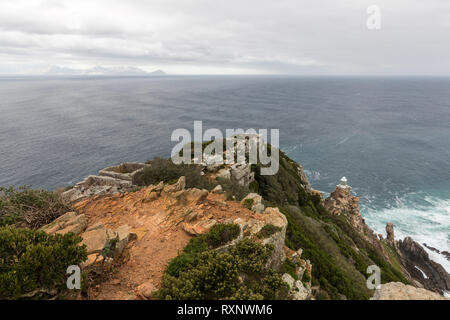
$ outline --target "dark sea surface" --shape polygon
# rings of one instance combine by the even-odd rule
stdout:
[[[193,120],[202,120],[204,129],[211,128],[225,129],[229,128],[280,129],[280,146],[291,157],[303,165],[314,188],[330,193],[342,176],[346,176],[355,194],[359,196],[363,214],[368,224],[378,232],[384,232],[385,223],[390,221],[395,224],[397,238],[409,235],[438,249],[450,251],[450,78],[276,77],[185,76],[167,77],[88,78],[0,77],[0,186],[30,185],[51,189],[74,184],[104,167],[126,161],[145,161],[157,156],[168,157],[174,144],[170,141],[172,130],[179,128],[193,129]],[[439,256],[432,256],[450,270],[450,263]]]

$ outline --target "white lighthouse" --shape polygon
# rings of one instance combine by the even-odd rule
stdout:
[[[346,189],[351,188],[347,183],[347,179],[345,176],[341,178],[340,183],[340,184],[336,186],[339,188]]]

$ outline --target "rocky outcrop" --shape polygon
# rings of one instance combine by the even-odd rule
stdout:
[[[143,163],[127,162],[128,163],[123,163],[119,165],[115,166],[108,167],[99,171],[98,176],[106,176],[121,180],[125,180],[132,181],[135,175],[143,170],[148,165]]]
[[[351,194],[351,187],[344,185],[338,185],[335,190],[335,191],[331,193],[329,197],[324,200],[324,206],[331,214],[336,215],[345,215],[348,219],[351,224],[356,230],[362,234],[365,234],[369,229],[366,224],[360,212],[359,202],[359,198]]]
[[[259,194],[253,193],[249,193],[241,202],[241,204],[251,210],[257,213],[263,213],[265,209],[265,207],[263,203],[262,202],[262,198]]]
[[[40,229],[44,231],[49,234],[61,234],[63,235],[70,232],[78,235],[82,233],[86,229],[88,222],[84,214],[79,215],[75,212],[68,212],[53,221],[49,224]]]
[[[128,192],[134,187],[131,181],[118,179],[106,176],[94,176],[90,175],[82,181],[78,183],[71,189],[65,192],[61,195],[64,200],[69,203],[72,203],[80,200],[86,198],[99,195],[110,195],[118,193]]]
[[[41,230],[49,234],[63,234],[72,233],[81,237],[82,239],[81,245],[85,245],[87,250],[88,258],[81,266],[83,269],[90,268],[101,265],[103,267],[106,262],[112,263],[113,259],[121,254],[128,242],[135,239],[136,235],[130,232],[130,227],[124,224],[115,230],[107,228],[100,222],[88,227],[88,221],[85,215],[74,212],[68,212],[55,220],[51,223],[41,228]],[[99,268],[101,273],[102,268]]]
[[[289,292],[288,297],[291,300],[306,300],[311,298],[311,286],[305,286],[300,280],[296,280],[290,275],[286,273],[281,277],[283,281],[288,284],[289,288]]]
[[[441,293],[445,291],[450,291],[450,276],[441,265],[431,260],[428,254],[422,246],[409,237],[407,237],[403,240],[398,240],[397,245],[398,251],[402,258],[402,262],[413,279],[417,281],[425,287],[426,289]]]
[[[387,223],[386,226],[386,237],[388,242],[392,244],[396,243],[395,242],[394,235],[394,225],[391,223]]]
[[[418,288],[398,282],[390,282],[392,283],[382,284],[380,289],[376,290],[371,300],[448,300],[443,296],[435,292],[430,291],[422,288]]]
[[[127,192],[135,188],[132,181],[135,175],[143,170],[148,165],[141,163],[122,163],[121,165],[108,167],[99,171],[99,175],[90,175],[82,181],[78,183],[72,188],[61,194],[62,198],[68,203],[72,203],[90,197],[100,195],[109,195]]]

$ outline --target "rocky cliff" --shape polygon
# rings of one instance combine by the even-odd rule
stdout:
[[[273,270],[287,287],[284,298],[297,299],[369,299],[375,292],[366,287],[367,266],[376,265],[381,269],[382,290],[375,294],[376,298],[394,297],[397,291],[399,297],[413,297],[413,293],[399,289],[391,290],[387,283],[399,282],[440,292],[449,288],[448,275],[442,267],[431,261],[421,247],[411,239],[395,242],[393,225],[388,225],[386,239],[374,233],[366,224],[359,210],[358,198],[352,195],[350,186],[340,183],[326,200],[318,190],[312,189],[302,167],[280,151],[280,168],[277,174],[268,177],[260,174],[262,165],[215,165],[207,162],[193,169],[188,166],[180,168],[158,168],[162,163],[131,164],[108,168],[88,178],[63,194],[64,198],[74,206],[76,212],[65,215],[42,229],[50,233],[75,233],[81,235],[90,255],[83,266],[87,270],[94,270],[97,275],[107,273],[89,289],[86,297],[92,299],[115,299],[154,298],[173,259],[198,259],[198,253],[183,255],[185,246],[192,247],[191,240],[205,236],[215,225],[239,225],[239,237],[213,250],[224,255],[244,238],[271,249],[271,253],[260,272],[266,277]],[[171,285],[184,286],[179,277],[165,281],[165,291],[170,292]],[[189,273],[196,263],[188,267],[183,263],[183,270]],[[249,279],[242,273],[238,278],[243,283]],[[245,287],[239,294],[253,294]]]

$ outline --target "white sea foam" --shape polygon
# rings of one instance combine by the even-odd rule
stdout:
[[[423,200],[421,205],[414,204],[406,198],[398,198],[394,207],[381,210],[367,208],[363,208],[362,213],[368,224],[375,232],[385,234],[385,226],[388,221],[394,223],[396,239],[402,239],[407,236],[411,237],[420,244],[424,243],[441,251],[446,251],[450,252],[450,199],[445,200],[427,196],[421,199]],[[431,259],[442,265],[450,273],[450,262],[443,255],[424,247]]]

